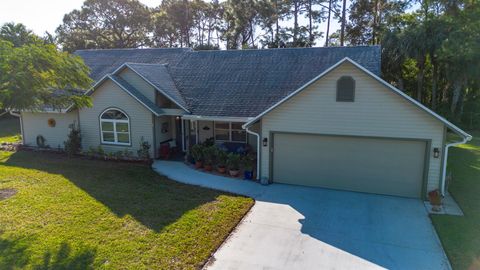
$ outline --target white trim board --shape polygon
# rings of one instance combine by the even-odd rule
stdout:
[[[351,59],[347,57],[341,60],[296,90],[281,100],[258,115],[243,125],[243,128],[247,128],[259,120],[265,115],[291,98],[318,80],[325,76],[333,70],[342,64],[346,62],[353,64],[356,67],[363,71],[388,88],[397,94],[404,98],[446,125],[448,127],[460,135],[468,140],[471,140],[472,136],[461,129],[441,116],[431,110],[419,102],[415,100],[400,90],[393,86],[362,66]]]
[[[188,120],[208,121],[216,121],[235,122],[247,122],[251,120],[253,118],[251,117],[230,117],[214,116],[210,116],[190,115],[183,115],[182,118]]]

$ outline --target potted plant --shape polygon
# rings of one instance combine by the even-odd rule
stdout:
[[[432,211],[437,212],[438,212],[441,210],[442,198],[440,193],[438,189],[436,189],[434,190],[429,192],[428,195],[430,203],[432,206]]]
[[[199,144],[195,144],[197,145],[192,146],[191,153],[192,156],[195,161],[195,168],[199,169],[200,168],[203,166],[203,146]]]
[[[229,153],[231,154],[228,154],[227,164],[229,171],[230,176],[234,177],[238,176],[239,172],[240,162],[241,157],[239,154],[233,153]]]
[[[216,148],[216,154],[217,170],[219,173],[224,174],[226,171],[226,164],[228,159],[228,155],[227,152],[219,148]]]
[[[206,171],[212,171],[213,167],[213,162],[215,154],[215,150],[216,150],[215,146],[209,146],[203,148],[203,157],[204,167]]]
[[[244,179],[248,180],[252,180],[253,178],[253,164],[254,160],[251,155],[244,155],[242,159],[242,163],[244,170]]]

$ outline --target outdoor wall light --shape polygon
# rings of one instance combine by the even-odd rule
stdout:
[[[434,148],[433,152],[434,158],[439,158],[440,154],[440,152],[439,148]]]
[[[263,144],[263,145],[265,148],[268,144],[268,139],[267,138],[263,138],[263,142],[262,140]]]

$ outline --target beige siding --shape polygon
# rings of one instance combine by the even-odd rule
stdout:
[[[349,63],[344,63],[336,69],[263,117],[262,122],[262,138],[269,138],[269,134],[274,131],[342,135],[387,137],[396,138],[411,138],[431,140],[432,149],[436,147],[442,149],[443,131],[445,125],[395,93],[371,77]],[[355,102],[336,102],[336,80],[345,75],[352,76],[356,83]],[[441,158],[433,158],[432,150],[429,152],[430,158],[428,173],[427,191],[438,188],[440,176]],[[261,159],[262,163],[261,176],[269,177],[269,158],[268,147],[262,147]]]
[[[198,121],[199,135],[199,143],[202,143],[206,140],[210,138],[214,137],[214,122],[212,121]],[[207,130],[203,128],[208,127],[208,130]]]
[[[121,77],[142,93],[146,97],[159,106],[163,108],[180,108],[166,97],[158,91],[150,84],[143,79],[143,78],[133,71],[126,67],[119,75]]]
[[[155,102],[157,90],[148,83],[141,77],[136,73],[128,68],[126,68],[118,75],[121,77],[125,80],[135,88],[142,93],[142,94],[153,102]]]
[[[101,144],[99,121],[100,114],[108,108],[118,108],[122,110],[128,115],[130,120],[131,146],[118,146],[103,144],[101,146],[107,151],[113,152],[118,151],[122,151],[127,148],[136,155],[142,137],[152,145],[150,152],[153,157],[153,146],[154,142],[153,135],[153,114],[141,104],[111,81],[107,81],[97,88],[92,96],[93,103],[93,107],[89,108],[80,109],[80,126],[82,134],[82,140],[83,148],[96,147]]]
[[[76,111],[64,114],[56,113],[45,113],[37,112],[33,113],[27,112],[22,112],[23,130],[24,141],[26,145],[33,146],[37,146],[36,139],[38,135],[42,135],[46,140],[45,144],[53,148],[63,148],[69,132],[70,131],[69,126],[74,123],[78,123],[78,113]],[[55,127],[50,127],[48,124],[48,119],[54,119],[56,123]]]

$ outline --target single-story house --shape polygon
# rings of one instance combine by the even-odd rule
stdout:
[[[212,138],[216,144],[238,144],[251,147],[257,155],[257,178],[275,182],[417,198],[424,198],[429,191],[436,189],[444,190],[446,155],[449,145],[446,141],[447,128],[456,133],[466,140],[471,140],[471,136],[380,78],[381,48],[377,46],[309,48],[225,51],[194,51],[190,49],[124,49],[84,50],[76,52],[91,69],[91,76],[96,82],[87,93],[92,97],[93,108],[32,111],[21,111],[21,119],[24,145],[36,146],[40,134],[50,147],[62,147],[72,123],[76,123],[81,130],[83,149],[101,146],[107,151],[138,150],[141,139],[152,144],[151,155],[158,158],[160,145],[169,142],[185,152],[193,145]]]

